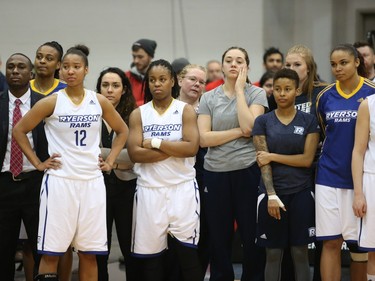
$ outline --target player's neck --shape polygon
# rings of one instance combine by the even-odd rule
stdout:
[[[226,95],[229,97],[234,97],[236,95],[235,90],[235,86],[236,80],[231,80],[227,78],[225,81],[225,82],[222,87],[225,94]]]
[[[72,102],[76,104],[80,104],[82,101],[84,97],[85,93],[85,91],[83,87],[67,87],[66,86],[65,91]]]
[[[282,108],[278,107],[275,111],[276,117],[278,118],[280,122],[286,125],[288,125],[294,118],[297,112],[297,111],[294,106],[291,106],[286,108]]]
[[[169,107],[173,101],[173,97],[168,97],[168,98],[161,100],[157,100],[153,99],[152,102],[152,104],[154,108],[159,114],[163,114]]]
[[[34,81],[34,86],[39,92],[44,93],[51,89],[54,83],[54,78],[53,76],[51,77],[36,77]]]
[[[339,85],[341,90],[342,91],[346,94],[351,94],[358,86],[360,82],[360,76],[356,74],[354,75],[348,79],[344,81],[339,81]]]

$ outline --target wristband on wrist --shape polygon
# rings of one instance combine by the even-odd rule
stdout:
[[[284,206],[283,202],[282,202],[276,194],[272,194],[274,195],[269,195],[268,198],[270,200],[276,200],[280,208],[283,208]]]
[[[159,149],[161,144],[162,140],[157,138],[152,138],[151,143],[151,147],[157,149]]]

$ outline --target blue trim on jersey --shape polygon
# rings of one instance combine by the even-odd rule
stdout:
[[[137,224],[136,220],[133,220],[133,224],[134,224],[131,237],[132,241],[131,246],[131,252],[134,252],[135,239],[136,225]],[[134,193],[134,204],[136,207],[138,203],[137,192],[138,186],[137,188],[137,185]]]
[[[337,239],[342,238],[342,234],[337,234],[339,235],[323,236],[316,236],[316,240],[319,241],[333,240]],[[343,241],[347,243],[348,244],[357,244],[358,242],[359,241],[353,240],[345,240]]]
[[[358,249],[365,252],[375,252],[375,248],[371,248],[363,247],[358,246]]]
[[[338,235],[322,236],[316,236],[316,240],[321,241],[330,240],[334,240],[340,238],[342,238],[342,235],[340,234],[336,234]]]
[[[176,237],[176,241],[182,245],[186,247],[191,248],[197,249],[199,247],[195,244],[187,243],[179,241]]]
[[[48,207],[47,209],[48,204],[47,202],[46,207],[46,209],[44,221],[43,238],[42,244],[41,248],[44,249],[46,233],[46,228],[48,212]],[[45,183],[46,200],[48,200],[48,184],[49,174],[47,174],[46,177],[45,181],[44,185]]]
[[[195,179],[194,180],[195,197],[195,198],[197,205],[196,205],[197,207],[199,203],[200,205],[199,191],[199,187]],[[194,233],[193,244],[196,245],[197,245],[199,240],[197,239],[198,233],[199,233],[197,229],[194,229]],[[195,214],[196,213],[197,214],[199,221],[200,219],[200,214],[196,208]]]
[[[343,240],[348,244],[355,244],[357,247],[358,241],[356,240]]]
[[[87,254],[100,255],[108,255],[108,251],[84,251],[78,250],[79,253]]]
[[[38,254],[53,256],[62,256],[66,253],[64,252],[56,252],[48,251],[38,250],[38,252],[37,250]]]
[[[166,250],[166,249],[162,250],[161,252],[153,254],[138,254],[133,252],[132,251],[131,256],[139,258],[149,258],[161,256]]]

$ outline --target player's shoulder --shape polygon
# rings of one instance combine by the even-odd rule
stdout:
[[[324,87],[322,87],[322,88],[318,94],[317,96],[317,100],[319,100],[324,96],[325,96],[333,91],[336,91],[336,83],[332,83]]]

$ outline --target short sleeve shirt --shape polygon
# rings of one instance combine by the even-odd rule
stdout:
[[[288,125],[281,123],[277,117],[274,111],[268,113],[260,116],[255,120],[253,131],[253,135],[264,135],[266,138],[267,145],[269,152],[286,155],[291,155],[302,154],[304,151],[305,143],[307,135],[313,133],[319,133],[320,129],[316,117],[313,115],[297,110],[295,117]],[[292,194],[313,186],[312,168],[294,167],[275,162],[271,162],[273,182],[275,190],[279,194]],[[260,186],[261,191],[265,192],[265,187],[262,180]]]
[[[256,162],[255,153],[255,149],[251,138],[242,137],[218,146],[208,148],[204,163],[204,168],[209,171],[219,172],[232,171],[247,168]],[[224,131],[240,127],[237,112],[237,102],[236,98],[230,98],[225,95],[222,85],[204,94],[201,99],[198,113],[204,115],[210,115],[211,119],[211,131]],[[255,104],[268,108],[268,104],[266,94],[264,90],[258,87],[252,85],[246,84],[245,93],[246,102],[248,106]]]

